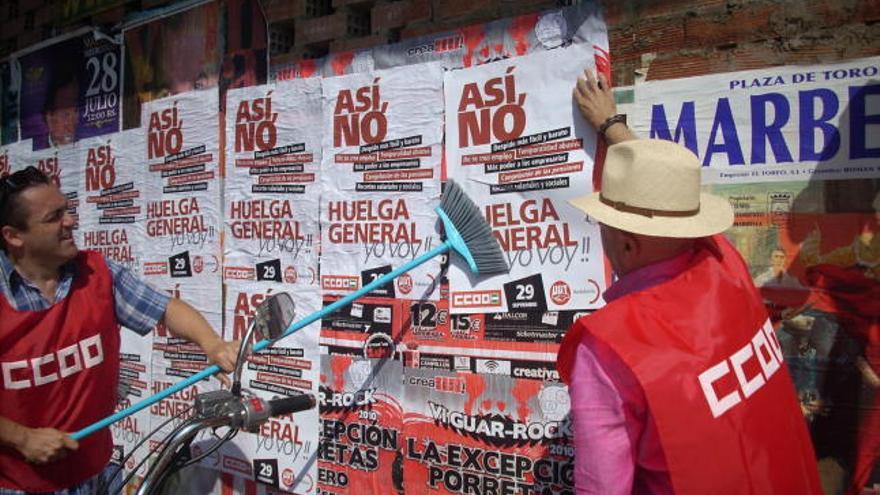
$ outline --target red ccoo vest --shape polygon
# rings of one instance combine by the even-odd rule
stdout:
[[[699,249],[687,270],[665,283],[621,297],[595,313],[577,321],[566,335],[559,353],[558,368],[567,383],[577,347],[586,331],[610,347],[632,370],[644,390],[648,406],[654,417],[676,495],[730,494],[735,495],[818,495],[822,494],[813,449],[780,348],[767,314],[742,258],[722,236],[715,236]]]
[[[116,400],[119,363],[118,357],[120,338],[115,315],[111,272],[101,256],[93,252],[81,252],[76,259],[77,273],[68,296],[45,311],[15,311],[4,296],[0,296],[0,415],[31,428],[50,427],[67,432],[74,432],[113,413]],[[15,449],[0,446],[0,487],[32,492],[56,491],[74,485],[98,474],[109,462],[112,446],[110,429],[104,429],[79,442],[79,448],[62,459],[45,465],[29,464]]]

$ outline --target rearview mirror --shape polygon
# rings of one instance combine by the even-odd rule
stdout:
[[[233,382],[231,390],[232,394],[239,395],[241,390],[241,373],[252,347],[252,339],[255,332],[264,339],[275,340],[282,336],[295,317],[295,304],[291,296],[285,292],[281,292],[268,297],[256,308],[254,318],[241,343],[233,376]]]
[[[263,339],[276,340],[283,334],[295,317],[295,304],[291,296],[285,292],[281,292],[273,295],[262,302],[256,309],[256,313],[255,322],[256,330]]]

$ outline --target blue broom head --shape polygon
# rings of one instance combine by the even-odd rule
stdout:
[[[450,180],[446,182],[440,206],[435,209],[443,223],[448,243],[466,262],[473,273],[483,275],[489,275],[508,272],[509,269],[501,248],[493,234],[491,228],[476,205],[454,181]]]

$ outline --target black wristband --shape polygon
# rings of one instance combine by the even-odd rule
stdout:
[[[622,114],[617,114],[604,121],[597,131],[598,134],[604,136],[608,128],[617,123],[621,123],[626,124],[626,115]]]

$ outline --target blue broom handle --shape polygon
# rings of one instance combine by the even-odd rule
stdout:
[[[253,353],[269,347],[272,343],[289,335],[339,309],[348,305],[357,299],[378,288],[435,257],[451,250],[451,245],[447,241],[428,252],[383,275],[356,291],[297,321],[292,323],[279,338],[275,340],[265,339],[258,342],[252,348]],[[97,422],[70,435],[73,439],[78,441],[173,394],[221,371],[220,366],[212,365],[172,386]]]
[[[321,310],[314,312],[300,320],[291,324],[288,328],[277,340],[283,338],[339,309],[344,307],[370,292],[390,282],[400,276],[433,258],[450,250],[450,246],[445,242],[437,247],[390,272],[378,277],[360,289],[345,296],[328,305]],[[273,342],[267,339],[256,343],[253,347],[254,352],[262,350]]]

